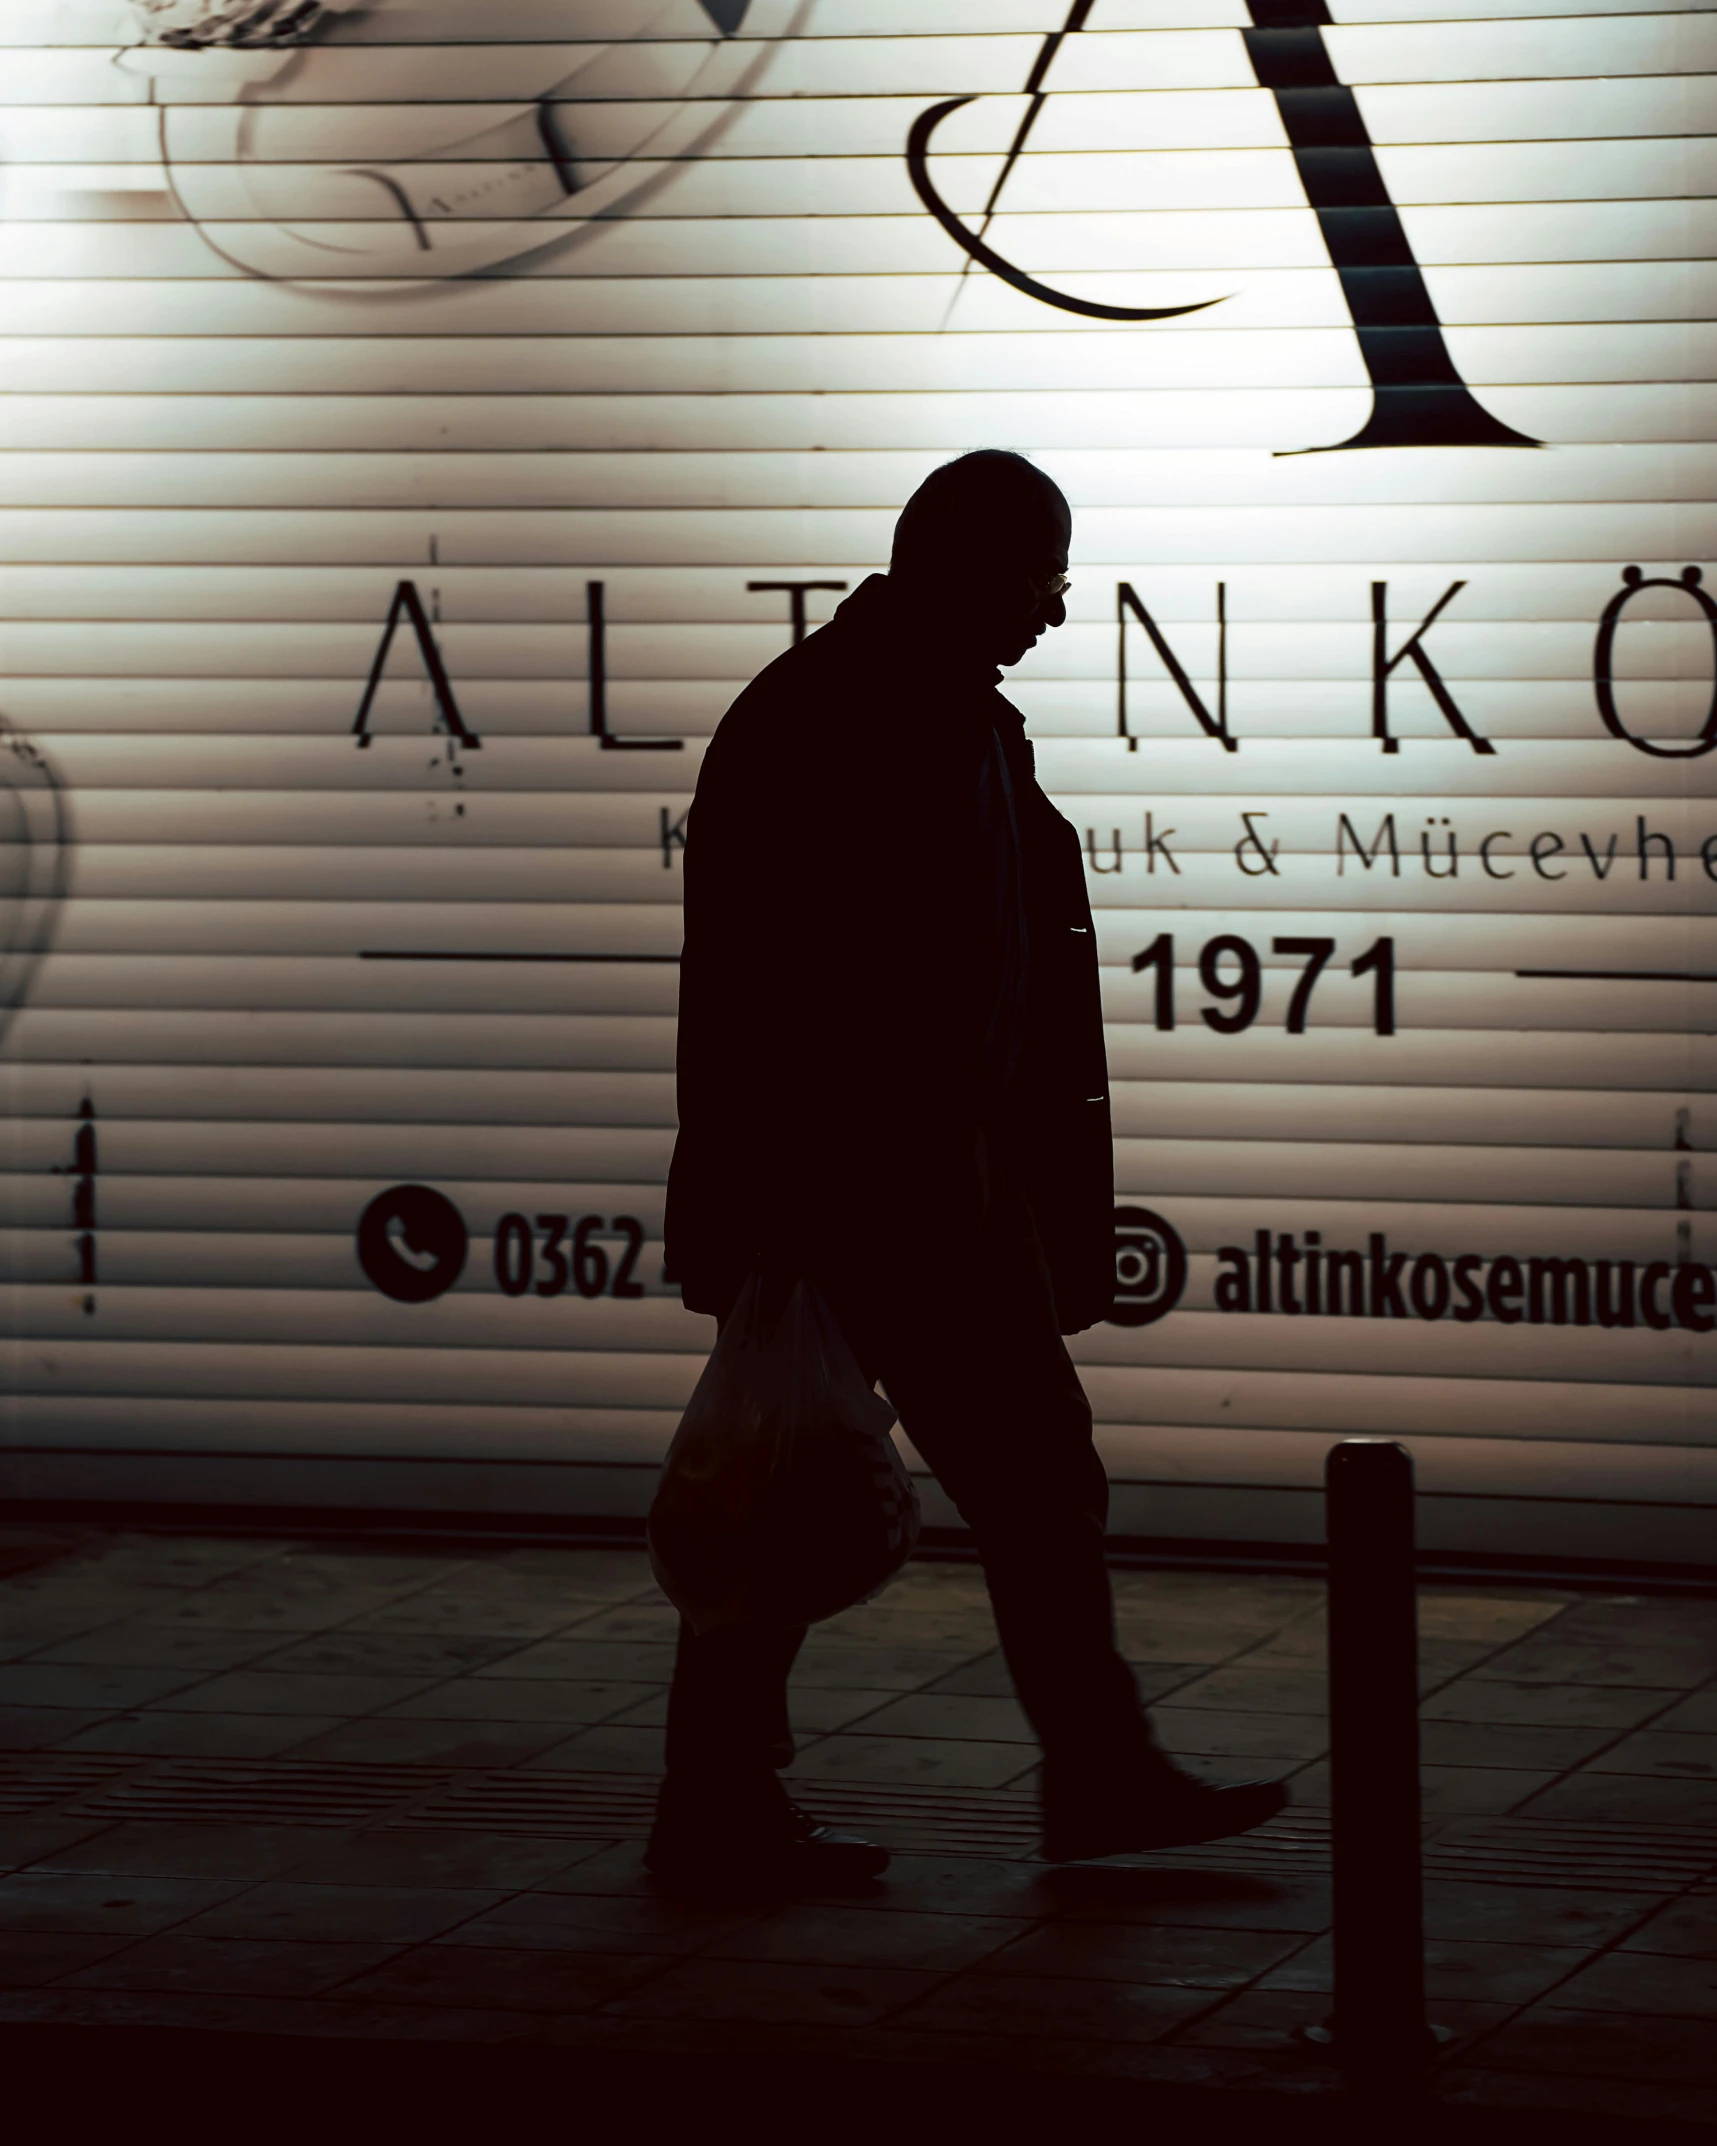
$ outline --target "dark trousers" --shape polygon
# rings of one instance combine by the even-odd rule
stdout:
[[[922,1302],[826,1263],[817,1275],[865,1374],[880,1381],[910,1437],[971,1529],[985,1572],[1003,1653],[1024,1710],[1044,1750],[1044,1803],[1059,1806],[1143,1789],[1166,1763],[1154,1745],[1131,1670],[1118,1651],[1104,1543],[1109,1484],[1092,1440],[1092,1413],[1057,1325],[1050,1281],[1027,1208],[1003,1188],[952,1286]],[[682,1625],[668,1714],[663,1817],[728,1826],[777,1823],[787,1804],[776,1770],[792,1759],[785,1686],[805,1629],[759,1625],[727,1628],[700,1639]]]

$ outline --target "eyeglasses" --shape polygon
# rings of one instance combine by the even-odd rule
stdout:
[[[1073,586],[1067,573],[1057,573],[1037,588],[1036,593],[1042,601],[1061,597]]]

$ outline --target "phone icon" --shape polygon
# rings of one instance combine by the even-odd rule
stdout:
[[[362,1213],[356,1231],[356,1255],[364,1275],[382,1294],[399,1303],[428,1303],[454,1286],[464,1268],[469,1244],[469,1230],[458,1208],[443,1193],[422,1185],[397,1185],[373,1197]]]

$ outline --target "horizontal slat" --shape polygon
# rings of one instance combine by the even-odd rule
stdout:
[[[9,1059],[129,1064],[146,1047],[151,1062],[234,1066],[548,1068],[671,1070],[674,1060],[674,1021],[665,1017],[486,1016],[469,1014],[155,1013],[141,1039],[136,1016],[126,1012],[39,1012],[26,1005],[7,1034]],[[1425,1031],[1357,1044],[1352,1031],[1335,1029],[1296,1036],[1256,1026],[1241,1035],[1219,1038],[1197,1023],[1168,1032],[1112,1026],[1107,1032],[1110,1073],[1119,1078],[1339,1080],[1407,1084],[1441,1081],[1533,1088],[1547,1085],[1673,1091],[1717,1086],[1717,1039],[1683,1030],[1661,1033]]]
[[[705,509],[630,515],[571,509],[481,513],[427,502],[418,510],[344,509],[335,527],[340,560],[348,565],[425,563],[430,535],[449,564],[581,564],[596,573],[633,565],[729,565],[744,573],[773,567],[812,575],[853,558],[885,559],[895,516],[887,510]],[[1617,558],[1696,559],[1717,551],[1712,513],[1700,503],[1641,503],[1581,516],[1553,504],[1484,502],[1469,506],[1368,507],[1361,525],[1349,509],[1300,505],[1256,506],[1246,514],[1245,559],[1269,565],[1319,559],[1364,570],[1380,554],[1412,564],[1451,562],[1470,573],[1484,565],[1558,561],[1611,565]],[[330,532],[320,515],[210,506],[203,509],[8,509],[0,513],[0,558],[22,562],[146,563],[224,559],[229,562],[327,564]],[[1112,566],[1118,579],[1155,565],[1210,561],[1220,571],[1235,555],[1241,535],[1232,510],[1186,507],[1162,519],[1116,509],[1093,509],[1079,519],[1080,561],[1087,575]]]
[[[648,456],[596,451],[545,452],[539,443],[499,452],[480,448],[238,452],[210,447],[196,452],[146,445],[114,453],[87,442],[72,452],[10,451],[0,468],[5,506],[160,508],[225,505],[232,500],[326,510],[431,504],[453,508],[591,507],[608,501],[611,511],[779,508],[788,499],[795,513],[868,509],[893,514],[935,460],[910,452],[659,451]],[[1442,506],[1454,489],[1470,504],[1705,502],[1717,482],[1717,450],[1592,445],[1509,462],[1474,448],[1407,472],[1353,456],[1260,458],[1247,453],[1176,450],[1057,451],[1044,457],[1056,480],[1081,503],[1080,531],[1095,510],[1134,512],[1143,498],[1157,507]],[[1684,597],[1646,591],[1629,618],[1696,619]],[[1081,580],[1072,617],[1113,615],[1113,589]],[[269,617],[277,592],[253,575],[218,579],[213,586],[253,590],[251,617]],[[299,569],[285,585],[326,587],[342,609],[352,602],[351,576],[337,593],[330,572]],[[725,579],[726,617],[758,616],[741,578]],[[547,617],[582,614],[582,592],[564,575]],[[472,570],[456,570],[444,590],[443,618],[484,615],[445,598]],[[53,579],[21,560],[30,585],[52,591]],[[529,622],[514,591],[508,616]],[[126,577],[107,573],[108,586],[126,587]]]
[[[399,331],[398,300],[411,295],[410,334],[484,336],[840,337],[948,334],[957,340],[1025,331],[1066,335],[1066,324],[992,278],[975,285],[950,317],[946,272],[913,275],[700,277],[691,252],[682,273],[624,279],[495,281],[475,294],[470,283],[413,295],[410,286],[350,293],[331,332],[354,337]],[[1590,264],[1443,266],[1436,271],[1439,312],[1450,329],[1497,331],[1515,324],[1592,324],[1621,315],[1641,323],[1698,321],[1708,316],[1717,290],[1717,269],[1690,259],[1608,263],[1598,300]],[[306,318],[293,290],[246,284],[89,275],[48,280],[4,279],[9,337],[87,333],[251,336],[303,332]],[[1182,334],[1302,334],[1347,326],[1346,302],[1325,258],[1299,266],[1270,265],[1239,270],[1232,290],[1210,282],[1221,263],[1176,268],[1146,262],[1118,270],[1068,269],[1078,295],[1106,304],[1162,306],[1221,300]],[[1033,267],[1046,274],[1064,269],[1053,244]],[[1557,336],[1575,351],[1580,339]]]
[[[159,357],[153,344],[135,346],[121,368],[96,340],[56,343],[50,362],[33,342],[8,353],[9,394],[0,408],[0,426],[53,412],[30,441],[42,447],[123,446],[307,449],[456,447],[733,452],[811,450],[947,452],[949,413],[939,394],[874,396],[859,389],[789,392],[736,389],[716,404],[697,394],[572,393],[548,381],[455,383],[390,378],[378,363],[334,365],[313,345],[298,367],[272,366],[266,351],[247,351],[250,377],[228,380],[218,395],[200,394],[185,375],[204,369],[197,349],[178,347],[179,367]],[[1015,439],[1028,453],[1144,448],[1214,451],[1338,437],[1352,407],[1352,387],[1248,390],[1161,388],[1143,397],[1125,387],[1010,390],[986,384],[972,422],[979,437]],[[1556,385],[1487,389],[1499,413],[1561,443],[1708,442],[1717,419],[1717,388],[1701,382]]]
[[[390,1346],[207,1342],[188,1339],[110,1342],[89,1337],[89,1320],[75,1301],[65,1306],[64,1325],[80,1336],[72,1354],[44,1339],[0,1344],[8,1392],[22,1399],[36,1393],[311,1398],[423,1401],[489,1400],[500,1390],[522,1403],[683,1408],[702,1368],[699,1355],[578,1353],[559,1345],[495,1347],[425,1346],[416,1307],[389,1307],[376,1297],[364,1306],[400,1315]],[[1151,1365],[1205,1365],[1218,1358],[1236,1370],[1384,1372],[1403,1379],[1447,1374],[1455,1348],[1464,1373],[1509,1380],[1526,1389],[1538,1379],[1606,1380],[1681,1388],[1717,1384],[1717,1353],[1701,1335],[1482,1324],[1453,1330],[1416,1321],[1299,1319],[1177,1311],[1149,1330]],[[315,1299],[295,1294],[286,1300],[303,1326],[315,1321]],[[498,1309],[522,1311],[514,1331],[530,1331],[537,1312],[496,1299]],[[577,1309],[561,1298],[544,1308],[562,1324],[577,1318]],[[465,1314],[462,1298],[443,1299],[442,1320]]]
[[[346,1008],[369,1015],[444,1011],[482,1016],[672,1016],[677,1005],[678,978],[671,964],[620,960],[416,959],[273,955],[76,955],[55,951],[31,983],[31,1007],[43,1015],[86,1008],[104,1013],[209,1010],[326,1012]],[[1695,972],[1693,982],[1664,981],[1655,968],[1634,981],[1605,976],[1517,980],[1517,973],[1419,969],[1396,979],[1397,1035],[1440,1029],[1661,1032],[1717,1010],[1717,971]],[[1371,978],[1346,976],[1339,958],[1316,987],[1307,1018],[1321,1028],[1372,1031],[1376,998]],[[1112,969],[1104,978],[1104,1017],[1117,1027],[1154,1023],[1155,979]],[[1258,1021],[1268,1027],[1285,1024],[1301,971],[1286,960],[1263,971]],[[1197,1021],[1200,1002],[1230,1012],[1201,985],[1196,974],[1179,979],[1179,1019]],[[1363,955],[1370,941],[1356,935],[1352,955]],[[1222,975],[1232,982],[1237,962],[1228,959]],[[1663,960],[1690,958],[1679,947]]]
[[[988,0],[980,23],[973,22],[967,0],[821,0],[817,8],[793,19],[794,38],[860,39],[959,33],[972,43],[980,37],[1025,34],[1040,38],[1043,28],[1042,0]],[[563,0],[488,0],[479,17],[451,12],[436,24],[437,43],[486,46],[507,41],[571,43]],[[14,0],[0,35],[0,46],[109,49],[112,25],[97,11],[84,18],[56,0]],[[1099,27],[1087,34],[1230,27],[1246,21],[1240,0],[1106,0]],[[1462,24],[1567,16],[1584,32],[1582,17],[1609,15],[1674,16],[1674,0],[1609,0],[1582,7],[1567,0],[1462,0]],[[377,11],[358,24],[365,44],[410,45],[423,42],[423,25],[414,14]],[[1425,0],[1360,0],[1343,11],[1347,23],[1415,25],[1425,16]],[[755,15],[741,26],[735,42],[742,47],[780,27]],[[672,35],[672,15],[641,27],[639,40]]]
[[[614,911],[613,905],[489,904],[474,912],[444,901],[374,905],[357,910],[343,902],[102,902],[85,898],[69,901],[57,922],[57,957],[121,954],[357,955],[367,949],[487,954],[501,947],[541,958],[599,952],[622,964],[627,956],[670,964],[682,946],[678,909],[665,904]],[[1264,966],[1298,971],[1305,957],[1273,950],[1278,937],[1329,937],[1352,956],[1369,943],[1363,933],[1395,936],[1397,971],[1514,971],[1525,966],[1650,971],[1672,960],[1690,970],[1717,970],[1717,921],[1687,917],[1669,928],[1649,917],[1515,917],[1502,933],[1489,916],[1368,912],[1360,933],[1351,912],[1288,909],[1277,903],[1262,933],[1256,911],[1205,911],[1179,919],[1175,953],[1179,987],[1197,996],[1196,960],[1203,941],[1229,932],[1249,937]],[[1164,920],[1156,910],[1100,912],[1096,932],[1100,962],[1120,972],[1107,981],[1124,987],[1133,957],[1153,942]]]
[[[659,276],[947,276],[947,237],[930,220],[901,213],[887,216],[830,215],[798,222],[777,216],[619,221],[603,231],[601,247],[559,249],[518,264],[530,281]],[[1021,212],[1006,206],[995,228],[1012,256],[1071,272],[1180,269],[1324,268],[1329,261],[1325,239],[1308,207],[1136,209],[1118,202],[1099,212]],[[1426,265],[1705,259],[1717,206],[1706,200],[1420,206],[1413,217],[1415,252]],[[0,231],[0,276],[223,279],[233,268],[183,221],[150,222],[119,214],[119,200],[37,191]],[[398,238],[398,221],[302,224],[329,244],[362,253]],[[225,223],[222,238],[245,252],[267,242],[268,227]],[[206,412],[205,425],[219,427],[219,413]]]
[[[675,1126],[675,1091],[671,1074],[534,1073],[507,1069],[449,1072],[429,1068],[276,1070],[266,1067],[12,1064],[7,1067],[6,1102],[13,1121],[74,1119],[85,1096],[93,1097],[99,1120],[280,1124],[496,1127]],[[1160,1078],[1111,1082],[1115,1128],[1121,1136],[1200,1139],[1433,1142],[1664,1150],[1685,1141],[1698,1150],[1717,1145],[1717,1107],[1708,1096],[1543,1089],[1386,1086]],[[55,1128],[62,1161],[70,1128]]]
[[[66,735],[144,733],[159,739],[258,736],[336,739],[347,754],[362,678],[245,679],[238,698],[229,679],[105,677],[7,678],[0,687],[8,719],[29,733]],[[1250,750],[1272,738],[1351,743],[1369,731],[1369,708],[1351,685],[1304,679],[1256,680],[1230,678],[1230,730]],[[1461,680],[1461,704],[1475,728],[1491,742],[1602,737],[1589,680]],[[589,729],[589,695],[577,674],[533,680],[483,678],[461,668],[454,676],[463,719],[484,738],[583,738]],[[713,733],[747,678],[678,680],[610,675],[606,699],[610,734],[678,738],[691,753]],[[1009,689],[1041,750],[1047,740],[1082,737],[1108,745],[1118,733],[1114,677],[1061,680],[1024,668]],[[1146,649],[1129,657],[1127,725],[1138,738],[1182,743],[1197,735],[1195,719]],[[1686,742],[1697,684],[1636,678],[1618,682],[1626,719],[1637,736]],[[383,681],[366,725],[373,738],[421,738],[438,724],[425,680],[412,677],[401,656],[397,675]],[[667,766],[581,748],[580,790],[636,791]],[[1411,679],[1391,693],[1390,726],[1403,739],[1447,740],[1447,727]],[[609,637],[617,661],[648,661],[647,630],[623,627]],[[1625,779],[1675,788],[1672,778],[1640,756]],[[575,624],[562,632],[569,674],[581,664]],[[1183,652],[1193,658],[1206,623],[1187,622]],[[1612,778],[1584,794],[1616,789],[1619,754],[1605,742]],[[1213,681],[1195,669],[1194,683],[1209,701]],[[690,783],[697,761],[671,763]],[[1167,622],[1171,642],[1182,642],[1182,631]]]
[[[1213,795],[1218,797],[1387,801],[1405,814],[1408,800],[1482,800],[1507,813],[1516,799],[1559,799],[1561,810],[1596,826],[1594,815],[1610,800],[1646,801],[1665,812],[1716,764],[1655,761],[1621,747],[1594,722],[1586,739],[1514,742],[1506,753],[1483,757],[1452,736],[1415,738],[1400,754],[1386,754],[1365,734],[1346,740],[1246,741],[1232,754],[1198,734],[1154,742],[1147,762],[1127,752],[1116,738],[1043,740],[1035,754],[1039,781],[1078,818],[1125,807],[1135,810]],[[421,691],[418,735],[373,735],[369,749],[357,749],[352,736],[221,739],[164,736],[149,740],[36,733],[68,784],[151,791],[209,788],[444,793],[431,764],[443,741],[430,734]],[[675,760],[619,760],[586,734],[512,740],[459,758],[461,794],[633,788],[679,798],[695,783],[700,753],[691,745]]]
[[[1665,1155],[1652,1203],[1632,1208],[1571,1202],[1528,1206],[1491,1197],[1491,1184],[1468,1185],[1466,1202],[1443,1195],[1461,1188],[1432,1186],[1430,1197],[1329,1192],[1327,1178],[1287,1197],[1247,1186],[1234,1194],[1164,1190],[1149,1169],[1118,1171],[1117,1192],[1121,1204],[1161,1202],[1192,1255],[1214,1255],[1223,1245],[1251,1246],[1259,1229],[1296,1236],[1318,1229],[1329,1247],[1365,1248],[1373,1229],[1417,1253],[1434,1252],[1445,1258],[1559,1253],[1588,1259],[1713,1257],[1717,1243],[1711,1210],[1678,1209],[1675,1158]],[[348,1236],[372,1192],[385,1189],[386,1170],[365,1177],[127,1176],[105,1171],[98,1175],[99,1231],[219,1231]],[[664,1190],[659,1176],[627,1182],[591,1158],[595,1173],[583,1181],[551,1180],[539,1172],[505,1182],[443,1172],[434,1181],[458,1206],[474,1236],[488,1238],[505,1212],[633,1215],[652,1240],[661,1236]],[[15,1228],[70,1234],[73,1190],[64,1171],[55,1176],[16,1173],[3,1179]]]
[[[1130,578],[1162,628],[1196,630],[1200,673],[1212,659],[1217,581],[1226,586],[1233,673],[1256,644],[1283,651],[1338,626],[1370,634],[1372,581],[1386,583],[1392,614],[1427,611],[1449,584],[1436,567],[1368,553],[1363,573],[1314,564],[1239,562],[1221,569],[1154,560],[1147,569],[1085,570],[1076,545],[1077,577],[1066,597],[1069,620],[1025,660],[1008,687],[1045,676],[1043,666],[1084,628],[1114,629],[1119,583]],[[14,559],[0,578],[0,619],[51,622],[56,619],[356,623],[378,638],[398,580],[382,566],[88,561],[53,564]],[[789,600],[781,590],[753,590],[743,568],[631,565],[602,571],[611,672],[638,665],[637,633],[672,631],[768,630],[770,656],[788,642]],[[1622,583],[1615,563],[1486,563],[1437,622],[1437,660],[1482,628],[1502,644],[1581,636],[1589,679],[1592,631]],[[418,585],[432,592],[443,640],[463,626],[558,627],[567,634],[566,668],[581,674],[590,570],[576,565],[487,565],[414,561]],[[1625,483],[1661,493],[1711,465],[1711,456],[1624,446],[1506,466],[1452,449],[1438,464],[1474,493],[1536,482],[1538,471],[1579,464],[1594,480],[1578,487],[1583,498]],[[1118,466],[1136,493],[1256,472],[1256,458],[1200,450],[1106,454],[1038,449],[1063,486],[1083,492],[1096,459]],[[1643,587],[1628,602],[1617,675],[1632,675],[1654,636],[1634,627],[1699,623],[1685,590]],[[849,466],[858,485],[882,495],[883,478],[863,475],[870,454],[756,457],[796,483],[807,462]],[[664,451],[647,462],[710,463],[734,483],[747,483],[750,451],[684,457]],[[856,558],[825,562],[816,579],[844,581],[849,594],[880,562]],[[1331,479],[1362,504],[1390,488],[1375,470]],[[924,457],[878,455],[907,491],[925,474]],[[845,598],[839,589],[808,590],[807,621],[820,625]],[[1139,684],[1147,686],[1155,667],[1134,623]],[[22,709],[18,694],[44,690],[7,678],[7,706]],[[153,398],[139,402],[172,418],[179,401]],[[741,683],[750,675],[711,668],[702,677]],[[1113,686],[1113,639],[1099,669]],[[642,458],[595,456],[617,470]],[[357,397],[346,407],[361,417],[367,405]],[[95,420],[107,405],[87,404]]]
[[[457,125],[458,100],[531,98],[560,81],[576,96],[582,75],[595,71],[603,96],[656,95],[665,76],[697,67],[699,47],[669,43],[659,26],[641,39],[654,64],[630,78],[602,62],[602,47],[567,37],[564,18],[556,25],[562,42],[507,37],[484,22],[480,39],[426,41],[421,26],[382,17],[356,40],[309,50],[290,93],[321,103],[358,103],[383,97],[442,103]],[[1345,82],[1419,84],[1691,72],[1717,65],[1717,41],[1706,22],[1669,13],[1643,13],[1612,21],[1466,21],[1456,41],[1430,23],[1340,26],[1328,40]],[[950,10],[906,35],[815,33],[795,21],[793,35],[771,49],[742,34],[721,74],[736,72],[749,45],[769,62],[754,84],[754,96],[796,99],[904,94],[919,96],[1013,92],[1030,71],[1041,47],[1040,27],[961,19]],[[1254,81],[1232,29],[1182,27],[1172,21],[1138,30],[1113,27],[1101,18],[1056,54],[1051,87],[1061,96],[1104,91],[1165,92]],[[78,50],[76,39],[56,38],[34,51],[16,49],[9,92],[18,103],[127,100],[136,85]]]

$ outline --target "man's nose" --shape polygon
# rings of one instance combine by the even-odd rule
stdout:
[[[1058,628],[1066,623],[1067,613],[1065,602],[1061,594],[1048,599],[1042,613],[1046,626],[1053,628]]]

